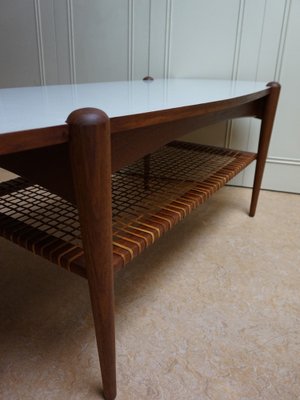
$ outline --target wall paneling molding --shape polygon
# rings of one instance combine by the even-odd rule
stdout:
[[[39,70],[40,76],[40,84],[45,86],[46,82],[45,62],[44,53],[44,46],[42,29],[41,10],[40,4],[40,0],[34,0],[34,9],[36,28],[36,32],[38,51]]]
[[[166,3],[166,8],[165,39],[165,48],[164,69],[164,78],[169,78],[170,76],[170,66],[171,46],[171,41],[172,21],[172,9],[173,3],[172,5],[172,0],[167,0]]]
[[[149,0],[149,8],[148,13],[149,11],[148,22],[148,55],[147,53],[148,60],[147,71],[147,75],[149,76],[151,75],[150,71],[151,59],[151,40],[152,16],[152,0]]]
[[[290,15],[292,0],[285,0],[284,10],[281,29],[280,38],[278,49],[276,64],[274,76],[274,80],[280,81],[283,62],[286,43],[287,37],[287,33],[290,16]]]
[[[128,0],[128,80],[132,80],[134,75],[134,0]]]
[[[267,162],[271,163],[278,164],[292,165],[300,167],[300,159],[295,159],[279,157],[274,157],[270,156],[272,157],[268,157]]]
[[[240,54],[242,34],[243,30],[243,26],[245,9],[245,0],[239,0],[239,8],[237,22],[236,36],[234,50],[232,69],[231,79],[237,79],[238,70]],[[231,146],[232,136],[232,121],[227,121],[226,125],[226,129],[224,139],[224,146],[229,148]]]
[[[70,73],[70,77],[71,83],[75,83],[77,82],[76,75],[76,68],[75,47],[74,26],[73,0],[67,0],[67,13],[68,35],[69,53]]]

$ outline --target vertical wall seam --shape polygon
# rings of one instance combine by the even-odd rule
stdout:
[[[150,72],[151,54],[151,22],[152,4],[152,0],[149,0],[149,14],[148,25],[149,23],[148,32],[148,62],[147,71],[147,75],[150,76]]]
[[[134,71],[134,21],[134,6],[133,1],[135,0],[128,0],[128,80],[132,80],[133,79]]]
[[[265,24],[266,18],[267,0],[265,0],[264,7],[263,15],[262,26],[260,35],[259,44],[258,54],[256,67],[255,76],[255,81],[257,81],[259,68],[261,56],[263,39],[264,33]]]
[[[228,120],[226,123],[226,128],[224,140],[224,147],[226,148],[230,148],[232,139],[232,120]]]
[[[262,47],[264,31],[265,26],[266,14],[267,4],[267,0],[264,0],[264,7],[263,14],[262,23],[259,41],[258,52],[256,63],[255,75],[255,81],[257,81],[259,68],[261,56]],[[251,132],[253,118],[252,120],[251,118],[248,124],[247,134],[247,138],[246,149],[249,150],[249,144]],[[244,185],[244,180],[245,172],[243,174],[243,183]]]
[[[76,64],[75,53],[74,32],[74,22],[73,5],[73,1],[71,0],[67,0],[67,11],[68,27],[68,31],[69,53],[69,59],[70,75],[70,79],[71,83],[75,84],[77,80],[76,77]]]
[[[235,43],[233,60],[232,69],[231,79],[237,79],[238,73],[240,56],[241,46],[243,27],[244,23],[245,5],[245,0],[240,0],[239,7],[238,17],[237,21],[236,38]]]
[[[165,53],[164,66],[164,78],[169,78],[170,74],[170,63],[171,43],[171,33],[172,13],[172,0],[167,0],[166,3],[166,22],[165,27],[166,25],[165,32],[165,50],[164,55]]]
[[[241,48],[242,34],[244,21],[245,7],[245,0],[240,0],[239,7],[237,22],[236,27],[236,38],[234,48],[234,53],[233,58],[231,78],[232,80],[237,79],[238,73],[240,54]],[[232,122],[230,119],[226,124],[226,128],[224,140],[224,147],[230,147],[232,140]]]
[[[52,0],[52,7],[54,26],[54,31],[55,47],[56,65],[56,77],[57,83],[60,82],[59,75],[59,67],[58,54],[57,37],[57,25],[55,7],[54,0]]]
[[[281,76],[284,56],[286,44],[288,27],[289,23],[291,8],[292,0],[286,0],[282,19],[282,23],[279,42],[278,50],[276,60],[276,65],[274,73],[274,79],[275,81],[279,81]]]
[[[46,75],[45,66],[44,51],[44,47],[42,29],[41,13],[40,0],[34,0],[34,11],[35,15],[36,33],[37,37],[38,55],[39,67],[40,77],[40,81],[41,85],[46,85]]]

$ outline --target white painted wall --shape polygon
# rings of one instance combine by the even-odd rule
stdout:
[[[299,99],[300,83],[299,73],[300,67],[300,0],[164,0],[0,0],[0,87],[21,86],[44,84],[139,79],[149,74],[155,77],[201,77],[260,80],[268,81],[279,80],[282,85],[282,93],[263,184],[265,188],[296,192],[300,193],[300,105]],[[190,135],[187,139],[208,143],[252,150],[256,148],[259,126],[258,121],[246,119],[220,124]],[[253,167],[235,180],[237,184],[252,185]]]

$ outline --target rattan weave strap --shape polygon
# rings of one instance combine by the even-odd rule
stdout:
[[[117,172],[112,178],[113,208],[113,268],[118,269],[124,266],[203,202],[255,159],[255,154],[181,142],[173,142],[154,153]],[[21,178],[0,183],[0,234],[5,237],[35,253],[61,266],[81,275],[86,276],[77,210],[73,205],[38,185],[34,185]]]

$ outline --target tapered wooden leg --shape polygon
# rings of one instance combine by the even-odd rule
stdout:
[[[252,217],[255,215],[257,204],[263,176],[265,164],[267,157],[273,125],[278,101],[280,90],[280,83],[272,82],[267,85],[271,88],[271,92],[268,98],[264,107],[261,126],[257,157],[256,167],[253,188],[252,196],[249,215]]]
[[[82,109],[73,112],[68,118],[70,137],[70,155],[75,193],[79,214],[89,287],[101,368],[104,396],[106,400],[113,400],[116,396],[116,371],[115,348],[114,313],[114,281],[112,265],[112,214],[111,191],[111,153],[110,126],[109,119],[105,113],[96,109]]]

